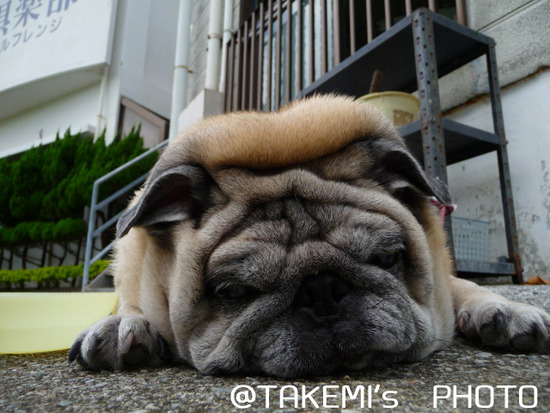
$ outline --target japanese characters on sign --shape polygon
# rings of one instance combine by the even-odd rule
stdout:
[[[58,30],[63,21],[64,14],[80,0],[0,0],[0,55],[5,52],[28,42],[36,40],[44,36],[50,35]]]

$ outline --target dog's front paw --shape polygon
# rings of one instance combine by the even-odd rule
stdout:
[[[487,302],[476,303],[469,306],[466,304],[457,314],[457,329],[468,337],[479,337],[484,344],[508,349],[519,352],[550,352],[550,315],[542,310],[530,305],[509,301],[505,299],[499,300],[488,299]]]
[[[69,352],[69,362],[76,361],[85,368],[93,370],[120,370],[140,366],[160,366],[169,359],[169,348],[167,343],[157,331],[153,329],[145,318],[140,316],[120,316],[112,315],[105,318],[83,331],[76,339]]]

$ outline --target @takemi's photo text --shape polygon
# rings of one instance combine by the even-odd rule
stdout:
[[[397,390],[386,388],[379,384],[338,385],[334,384],[313,386],[289,384],[285,385],[273,385],[267,384],[254,386],[242,384],[234,386],[230,394],[231,404],[238,409],[259,408],[285,408],[308,409],[314,408],[339,409],[350,407],[365,409],[377,408],[392,409],[404,404],[410,404],[409,400],[402,398]],[[538,388],[534,385],[466,385],[462,386],[452,385],[434,385],[430,390],[431,405],[425,405],[426,409],[451,408],[474,409],[487,409],[495,407],[531,409],[536,408],[538,404]]]

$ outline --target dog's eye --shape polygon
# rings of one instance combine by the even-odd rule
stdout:
[[[216,298],[232,300],[242,299],[257,293],[257,291],[255,288],[247,286],[240,284],[236,284],[232,285],[220,285],[214,289],[213,294]]]
[[[399,252],[385,253],[374,256],[370,263],[384,269],[388,269],[394,266],[399,260],[401,253]]]

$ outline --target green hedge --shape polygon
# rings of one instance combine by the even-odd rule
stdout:
[[[23,244],[45,241],[62,241],[81,238],[85,233],[86,225],[82,219],[85,207],[90,204],[93,185],[94,181],[145,151],[138,127],[122,139],[118,137],[110,144],[106,146],[104,134],[95,140],[80,134],[72,135],[68,129],[62,140],[59,135],[52,144],[33,148],[23,153],[19,158],[0,158],[0,245],[9,248]],[[149,170],[157,158],[153,155],[100,185],[100,200],[126,185]]]
[[[32,282],[36,282],[39,287],[58,287],[61,282],[69,282],[74,286],[83,273],[83,264],[73,266],[45,267],[34,269],[0,270],[0,283],[4,283],[5,287],[9,288],[13,286],[20,288],[25,288],[25,283]],[[101,273],[109,265],[110,261],[98,261],[91,265],[89,276],[91,280]]]
[[[11,245],[28,244],[52,241],[65,241],[77,239],[85,235],[87,230],[87,226],[85,221],[81,219],[75,219],[67,218],[56,222],[21,222],[12,228],[6,227],[0,227],[0,245]]]

